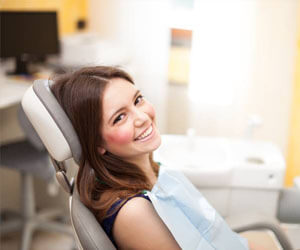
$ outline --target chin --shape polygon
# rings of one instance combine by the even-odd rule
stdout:
[[[145,151],[143,152],[151,153],[157,149],[161,144],[161,138],[159,134],[154,138],[153,137],[154,141],[153,139],[150,145],[149,143],[145,148]]]
[[[155,138],[155,140],[153,144],[153,150],[151,151],[155,151],[158,147],[159,149],[159,147],[161,144],[161,137],[159,133],[157,133],[157,138]]]

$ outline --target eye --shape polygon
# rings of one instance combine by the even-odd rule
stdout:
[[[142,101],[143,101],[144,97],[143,95],[139,95],[136,99],[134,103],[136,105]]]
[[[122,114],[121,114],[118,116],[116,118],[113,122],[113,124],[115,124],[121,120],[122,120],[125,115],[123,112]]]

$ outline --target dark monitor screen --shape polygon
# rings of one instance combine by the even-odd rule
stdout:
[[[19,60],[25,55],[27,58],[33,56],[44,56],[52,54],[59,54],[59,43],[58,36],[57,17],[56,12],[35,12],[29,11],[31,12],[4,11],[0,11],[0,58],[15,57]]]

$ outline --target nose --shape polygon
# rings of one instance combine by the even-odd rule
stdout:
[[[147,123],[148,118],[148,115],[144,112],[142,110],[136,109],[134,113],[134,123],[135,127],[141,127],[143,126],[146,121]]]

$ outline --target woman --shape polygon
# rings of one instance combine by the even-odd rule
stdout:
[[[81,200],[94,214],[112,241],[118,249],[166,249],[175,250],[180,248],[173,236],[157,214],[148,197],[143,194],[143,190],[151,190],[157,179],[159,167],[152,159],[152,152],[160,146],[161,140],[159,132],[156,126],[155,112],[152,106],[135,87],[132,78],[126,73],[118,68],[97,66],[80,69],[72,74],[60,76],[51,87],[54,94],[69,117],[79,137],[82,148],[82,155],[77,180],[77,185]]]

